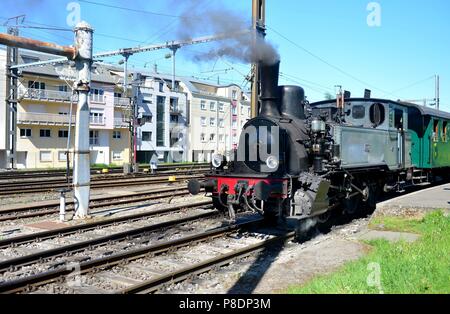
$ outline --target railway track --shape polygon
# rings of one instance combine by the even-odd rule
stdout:
[[[103,208],[113,206],[138,203],[153,200],[185,196],[189,195],[188,190],[184,187],[176,186],[178,187],[167,188],[135,193],[131,195],[97,197],[91,200],[89,206],[92,209]],[[14,207],[7,209],[0,210],[0,223],[3,222],[14,220],[43,217],[41,216],[53,215],[59,212],[60,201],[54,201],[41,204],[31,205],[23,205]],[[66,213],[74,212],[75,204],[73,200],[66,201]]]
[[[22,194],[38,193],[51,192],[61,188],[67,187],[67,183],[50,183],[48,185],[46,182],[44,186],[42,182],[37,182],[33,184],[15,185],[10,186],[7,184],[0,186],[0,196],[6,196]],[[154,176],[156,177],[144,178],[132,178],[120,180],[112,180],[110,179],[94,181],[91,182],[91,188],[96,189],[116,187],[136,186],[143,185],[152,185],[166,183],[168,182],[168,176]],[[203,178],[202,174],[199,173],[195,175],[185,175],[177,176],[177,180],[186,180],[196,178]]]
[[[226,264],[237,258],[250,255],[260,251],[270,246],[292,238],[294,234],[266,234],[264,239],[259,233],[248,232],[252,229],[256,228],[262,223],[262,218],[246,217],[241,223],[216,228],[165,241],[140,240],[146,244],[141,247],[87,260],[80,260],[77,264],[60,263],[58,269],[53,269],[23,278],[8,281],[0,284],[0,293],[28,293],[32,292],[43,293],[103,292],[126,293],[153,293],[169,284],[175,283]],[[158,270],[147,268],[146,264],[158,265],[159,261],[166,266],[158,267]],[[71,281],[71,275],[78,277],[79,285],[73,285]],[[111,287],[106,291],[102,291],[101,287],[96,286]],[[203,254],[193,254],[200,250]],[[120,277],[123,283],[116,282]],[[75,267],[76,273],[72,273]],[[139,281],[136,277],[143,279]]]
[[[14,171],[0,172],[0,180],[22,179],[33,178],[66,177],[66,170],[47,170],[43,171],[39,170],[33,170],[31,171]],[[165,165],[159,166],[157,172],[160,173],[171,171],[182,170],[188,171],[191,170],[195,170],[199,168],[205,168],[209,169],[209,164],[203,163],[198,164],[184,165]],[[123,173],[123,168],[118,167],[116,168],[109,168],[109,174],[118,174]],[[92,169],[91,172],[92,175],[98,174],[101,170],[99,169]],[[72,174],[72,171],[69,173]]]
[[[5,292],[5,287],[18,280],[8,280],[8,278],[18,278],[23,281],[41,275],[44,270],[54,270],[76,260],[81,261],[89,261],[96,256],[102,258],[118,252],[122,253],[137,248],[145,247],[146,243],[158,241],[162,234],[173,237],[184,228],[189,231],[203,229],[202,223],[219,215],[217,211],[213,210],[209,202],[202,202],[193,204],[171,207],[149,213],[118,218],[105,221],[67,228],[55,231],[50,231],[38,234],[8,239],[1,244],[2,254],[21,248],[29,251],[32,246],[35,251],[36,242],[40,248],[56,246],[50,249],[44,249],[28,255],[22,255],[0,262],[0,272],[3,282],[0,286],[0,292]],[[133,226],[127,230],[118,232],[110,232],[124,229]],[[159,222],[154,222],[156,216],[159,216]],[[142,226],[135,228],[138,221]],[[88,239],[79,241],[83,237]],[[168,219],[170,215],[173,219]],[[109,234],[104,235],[105,231]]]

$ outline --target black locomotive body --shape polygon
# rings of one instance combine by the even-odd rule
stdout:
[[[326,221],[334,208],[352,214],[358,211],[369,211],[375,208],[377,197],[383,191],[396,188],[406,181],[414,182],[414,170],[408,150],[409,137],[405,124],[408,118],[407,108],[396,116],[400,104],[358,101],[339,108],[334,101],[309,105],[305,100],[304,90],[297,86],[278,86],[279,68],[278,64],[261,66],[261,113],[245,125],[240,138],[239,146],[231,161],[227,162],[224,156],[213,155],[213,170],[202,183],[195,180],[188,183],[191,194],[198,194],[202,188],[211,194],[216,208],[229,211],[232,219],[238,210],[248,210],[260,213],[269,218],[290,222],[303,222],[310,219]],[[361,116],[363,111],[371,114],[369,119]],[[394,113],[391,118],[390,111],[393,107]]]

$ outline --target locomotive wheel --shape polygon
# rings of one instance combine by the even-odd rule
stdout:
[[[213,197],[212,199],[213,203],[213,206],[218,210],[223,213],[227,213],[228,212],[228,208],[222,205],[219,199],[219,197],[223,197],[222,198],[222,203],[226,204],[226,200],[224,200],[223,196],[219,196],[217,197]]]

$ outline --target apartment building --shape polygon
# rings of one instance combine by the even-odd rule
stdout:
[[[160,162],[183,162],[187,160],[187,144],[186,140],[187,112],[187,94],[180,87],[180,80],[176,78],[174,88],[172,88],[172,77],[166,75],[154,73],[141,73],[141,82],[138,94],[139,114],[141,125],[138,130],[137,155],[139,163],[148,163],[153,160],[157,160]]]
[[[211,84],[195,80],[185,79],[182,83],[183,89],[188,93],[189,111],[189,148],[188,161],[209,161],[212,153],[217,152],[228,156],[231,151],[237,148],[242,128],[251,117],[250,101],[248,95],[246,95],[238,85],[228,85],[224,86]]]
[[[66,154],[68,138],[71,138],[70,148],[72,153],[75,133],[77,96],[72,93],[72,87],[75,80],[75,72],[67,65],[48,65],[37,67],[23,68],[19,82],[17,117],[17,153],[16,158],[17,168],[57,168],[66,166]],[[90,99],[90,136],[91,160],[92,164],[120,165],[129,162],[130,137],[129,126],[130,100],[122,97],[121,89],[118,84],[122,79],[113,69],[106,66],[94,65]],[[27,63],[54,58],[54,56],[21,50],[19,63]],[[70,157],[71,162],[73,158],[73,152]],[[3,62],[0,67],[5,67]],[[2,133],[4,128],[2,123]]]

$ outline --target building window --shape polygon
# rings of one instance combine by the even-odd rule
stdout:
[[[201,126],[207,126],[207,122],[205,121],[207,121],[206,117],[201,117]]]
[[[122,98],[122,93],[115,92],[114,95],[115,98]]]
[[[51,130],[47,129],[41,129],[40,132],[40,137],[43,138],[50,138],[51,136]]]
[[[203,101],[202,99],[201,104],[200,108],[201,106],[201,110],[206,110],[206,101]]]
[[[90,145],[99,145],[99,131],[90,131]]]
[[[67,161],[67,155],[65,151],[59,151],[58,154],[58,160],[61,162]]]
[[[100,89],[91,89],[90,95],[91,100],[95,102],[104,102],[104,90]]]
[[[152,141],[152,132],[142,132],[142,141],[148,142]]]
[[[212,111],[216,111],[216,103],[214,102],[210,102],[210,110]]]
[[[120,152],[114,152],[113,150],[112,156],[113,154],[113,159],[114,161],[118,161],[122,160],[122,153]]]
[[[178,124],[179,120],[179,119],[178,115],[171,115],[170,118],[170,122],[173,123]]]
[[[99,112],[91,112],[90,115],[90,123],[93,124],[101,125],[105,123],[104,116],[104,114]]]
[[[224,119],[219,119],[219,127],[224,128]]]
[[[23,138],[27,137],[31,137],[32,135],[32,130],[30,129],[20,129],[20,136]]]
[[[51,151],[41,151],[40,154],[40,161],[43,162],[52,162],[52,155]]]
[[[237,106],[234,106],[233,104],[232,109],[232,113],[233,115],[237,115]]]
[[[179,111],[178,102],[178,98],[170,98],[170,111],[173,112],[177,112]]]
[[[159,82],[159,90],[160,92],[164,92],[164,82]]]
[[[215,138],[215,134],[210,134],[210,141],[213,142],[214,142],[216,137]]]
[[[157,100],[157,131],[157,135],[156,133],[157,138],[156,141],[157,141],[156,145],[160,147],[165,145],[165,133],[166,127],[165,108],[166,98],[158,95]]]
[[[219,110],[220,112],[224,112],[225,110],[224,103],[219,103],[218,107],[219,105]]]
[[[210,118],[210,125],[211,127],[215,127],[216,125],[216,119],[214,118]]]
[[[44,82],[30,81],[28,83],[28,87],[32,89],[45,90],[46,86]]]
[[[237,92],[238,91],[234,90],[232,92],[232,98],[233,100],[237,100]]]
[[[226,142],[225,141],[225,137],[222,133],[220,136],[219,134],[219,141],[222,143]]]
[[[142,117],[143,122],[146,123],[153,123],[153,116],[151,115],[145,115],[145,113]]]
[[[203,132],[200,136],[201,142],[206,142],[206,136]]]
[[[66,85],[59,85],[58,88],[59,91],[62,92],[68,92],[68,86]]]
[[[58,137],[61,138],[68,138],[68,132],[69,134],[68,130],[59,130],[58,133]]]
[[[121,132],[119,131],[113,131],[113,139],[121,139]]]
[[[237,127],[237,120],[233,120],[232,122],[232,126],[235,130]]]

